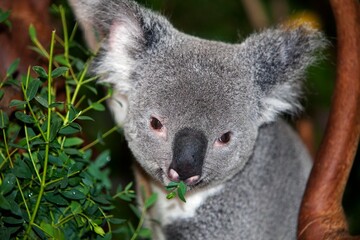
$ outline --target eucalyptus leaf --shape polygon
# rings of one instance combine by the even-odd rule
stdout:
[[[10,236],[10,235],[15,233],[18,232],[18,231],[21,226],[17,225],[10,225],[12,226],[0,227],[0,239],[11,239]]]
[[[110,211],[116,208],[114,207],[116,206],[110,205],[104,205],[100,208],[105,211]]]
[[[4,222],[9,224],[18,225],[24,223],[24,219],[20,218],[10,217],[4,217],[3,220]]]
[[[105,110],[105,106],[103,104],[96,102],[95,102],[91,104],[91,106],[94,110],[99,111],[104,111]]]
[[[106,198],[104,195],[99,195],[101,196],[96,196],[92,198],[95,202],[106,205],[108,205],[112,203],[108,200]]]
[[[177,188],[179,183],[177,182],[171,182],[166,186],[165,187],[168,191],[173,189]]]
[[[1,194],[0,195],[0,208],[7,210],[10,210],[11,206],[7,199]]]
[[[141,213],[139,209],[132,204],[129,204],[129,205],[131,209],[138,218],[141,218]]]
[[[97,139],[100,144],[105,145],[105,142],[103,138],[103,133],[99,132],[97,134]]]
[[[51,74],[51,77],[54,78],[60,77],[62,75],[67,71],[68,71],[69,68],[67,67],[59,67],[55,69],[54,69]]]
[[[6,76],[9,77],[13,75],[18,68],[20,61],[19,57],[18,59],[14,60],[11,64],[9,68],[7,69]]]
[[[32,69],[40,76],[38,77],[44,78],[48,78],[48,75],[46,71],[43,67],[39,66],[33,66]]]
[[[43,97],[39,95],[35,97],[35,100],[41,105],[46,108],[47,108],[49,107],[47,99],[43,98]]]
[[[0,193],[4,195],[5,195],[9,192],[14,188],[16,182],[16,178],[14,174],[10,173],[9,173],[7,174],[6,174],[4,179],[3,180],[1,185],[0,186]]]
[[[40,56],[47,57],[47,56],[43,51],[36,47],[30,46],[29,45],[29,49],[30,49],[39,54]]]
[[[185,195],[187,190],[187,186],[182,180],[179,184],[178,191],[177,190],[178,196],[180,199],[181,200],[184,202],[186,202],[185,197]]]
[[[146,228],[141,228],[143,229],[140,229],[139,233],[138,233],[141,238],[149,238],[151,237],[151,233],[150,229]]]
[[[26,96],[28,101],[31,101],[36,95],[39,89],[39,88],[41,85],[42,84],[40,80],[36,79],[32,79],[34,80],[30,81],[28,88],[26,90]]]
[[[94,163],[97,168],[101,168],[105,166],[106,164],[110,162],[111,158],[110,155],[110,151],[106,150],[102,152],[97,158]]]
[[[65,147],[64,152],[69,155],[75,155],[80,156],[83,154],[76,148],[66,148]]]
[[[63,106],[64,103],[62,102],[53,102],[55,103],[51,103],[49,106],[49,108],[59,107]]]
[[[35,225],[33,228],[34,231],[36,235],[35,235],[33,235],[33,239],[35,239],[35,236],[38,238],[44,240],[42,239],[47,239],[44,231],[40,228]]]
[[[105,234],[105,232],[100,226],[96,225],[94,227],[94,231],[101,236],[104,236]]]
[[[131,183],[128,183],[124,190],[124,191],[128,192],[132,187],[133,186],[133,182],[129,182]]]
[[[75,215],[81,213],[83,210],[81,204],[75,201],[72,201],[70,205],[71,212]]]
[[[78,113],[79,113],[73,105],[70,105],[69,110],[69,121],[71,122],[77,117]]]
[[[15,113],[15,117],[19,120],[25,123],[31,124],[35,123],[35,121],[33,117],[25,114],[25,113],[18,111],[16,112]]]
[[[34,28],[33,24],[30,24],[29,29],[29,35],[31,40],[34,41],[36,40],[37,36],[35,26]]]
[[[124,219],[115,218],[111,218],[109,219],[110,223],[118,225],[118,224],[122,224],[126,222],[126,220]]]
[[[71,187],[75,187],[79,185],[81,181],[81,178],[79,177],[73,177],[69,179],[68,182]]]
[[[14,99],[13,101],[12,99],[9,105],[9,107],[19,107],[19,106],[23,108],[26,103],[26,101],[25,101]]]
[[[65,177],[60,181],[60,188],[63,189],[67,187],[68,185],[68,179],[69,178]]]
[[[43,221],[40,225],[41,229],[49,236],[53,239],[57,239],[60,240],[65,239],[64,233],[58,228],[54,226],[53,225]]]
[[[5,92],[3,91],[5,90],[0,89],[0,101],[3,97]]]
[[[66,135],[74,134],[80,132],[82,128],[81,127],[79,124],[75,123],[70,123],[69,125],[64,127],[59,130],[59,134]]]
[[[100,207],[96,204],[94,204],[90,203],[90,206],[87,207],[85,211],[87,215],[95,215],[98,210],[98,207]]]
[[[176,192],[171,192],[167,194],[166,197],[166,198],[170,200],[171,199],[175,198],[176,196]]]
[[[9,198],[11,197],[8,197],[8,200],[10,205],[10,209],[11,213],[17,216],[23,216],[23,215],[18,203],[16,202],[15,201],[15,200]]]
[[[58,55],[57,54],[54,58],[54,60],[62,65],[66,66],[70,65],[69,64],[64,55],[62,54]]]
[[[25,162],[24,160],[19,160],[21,161],[16,161],[14,165],[15,165],[13,169],[12,168],[12,172],[16,177],[21,178],[29,179],[32,178],[32,173],[29,167]]]
[[[99,240],[110,240],[114,238],[112,238],[112,234],[113,233],[109,232],[107,233],[103,236],[101,236],[98,238],[96,239]]]
[[[70,190],[61,192],[61,194],[65,197],[69,199],[73,199],[77,200],[81,199],[85,199],[86,197],[83,193],[76,189],[72,189]]]
[[[8,85],[16,87],[20,87],[20,85],[19,81],[15,79],[10,78],[8,79],[4,82],[4,86],[5,84]]]
[[[91,121],[95,121],[92,117],[86,116],[80,116],[76,119],[80,120]]]
[[[2,129],[6,128],[9,124],[9,119],[5,111],[4,113],[1,109],[0,111],[0,129]]]
[[[145,200],[144,207],[147,208],[151,207],[156,201],[157,199],[157,195],[156,193],[152,193],[150,197],[149,197]]]
[[[55,204],[62,206],[68,206],[69,204],[68,200],[67,200],[61,195],[57,193],[58,194],[56,194],[52,192],[49,192],[44,195],[47,201],[48,201]]]
[[[10,11],[3,12],[0,8],[0,23],[4,22],[8,19],[10,15]]]
[[[52,165],[53,164],[57,166],[61,166],[59,167],[63,166],[63,163],[59,157],[57,157],[50,155],[49,157],[49,161]]]
[[[98,95],[98,92],[96,88],[88,85],[86,85],[84,86],[96,95]]]
[[[53,115],[51,119],[50,132],[50,139],[49,141],[51,142],[56,138],[57,134],[59,131],[62,125],[62,121],[58,116],[54,115]]]
[[[127,202],[131,202],[133,199],[133,197],[131,196],[126,195],[122,194],[123,195],[118,195],[118,199],[119,198]]]

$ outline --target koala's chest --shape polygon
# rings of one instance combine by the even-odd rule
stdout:
[[[203,204],[205,204],[206,199],[211,196],[219,192],[223,187],[222,185],[192,193],[188,194],[186,197],[186,204],[178,199],[170,199],[170,200],[166,198],[166,192],[155,184],[151,184],[152,191],[158,194],[158,198],[157,201],[149,213],[151,218],[159,220],[160,225],[163,226],[173,223],[174,221],[194,217],[198,208]]]

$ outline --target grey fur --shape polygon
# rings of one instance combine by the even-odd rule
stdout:
[[[315,53],[324,47],[326,42],[322,34],[307,26],[291,27],[282,26],[253,34],[240,44],[230,44],[200,39],[177,31],[165,18],[130,1],[120,0],[105,1],[99,0],[70,0],[82,26],[89,31],[89,25],[104,38],[96,61],[95,72],[101,76],[101,80],[113,84],[115,91],[114,99],[110,104],[116,120],[124,126],[124,131],[130,148],[139,164],[153,179],[153,185],[164,185],[168,183],[167,171],[172,157],[172,144],[176,133],[185,128],[195,129],[204,133],[208,141],[200,182],[194,186],[189,186],[189,196],[196,198],[217,188],[222,189],[202,198],[195,215],[165,222],[155,231],[155,240],[163,236],[171,239],[294,239],[299,205],[310,168],[309,156],[294,132],[278,116],[284,112],[291,113],[298,110],[302,83],[308,66],[316,60]],[[164,126],[163,135],[156,134],[151,130],[149,122],[152,116],[161,119]],[[223,133],[231,131],[231,142],[219,147],[215,142]],[[155,206],[155,212],[162,216],[170,213],[161,211],[161,206]],[[94,38],[87,32],[88,43],[92,46]]]

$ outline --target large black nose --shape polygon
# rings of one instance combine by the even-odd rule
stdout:
[[[200,131],[193,129],[188,128],[184,128],[175,134],[173,145],[173,158],[171,163],[169,169],[168,175],[171,180],[176,181],[182,180],[189,184],[195,184],[200,178],[202,173],[202,169],[204,158],[206,153],[207,145],[207,140],[204,134]]]

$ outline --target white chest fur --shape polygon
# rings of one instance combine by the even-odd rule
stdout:
[[[155,184],[151,184],[152,190],[158,194],[158,199],[156,203],[151,211],[151,217],[159,221],[161,226],[169,224],[175,220],[183,219],[192,217],[195,215],[196,211],[205,201],[208,197],[218,192],[222,189],[222,185],[190,193],[186,195],[186,204],[178,199],[172,199],[170,200],[166,199],[166,193],[163,188],[161,188]]]

